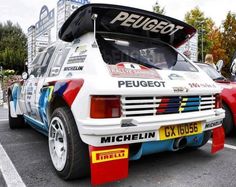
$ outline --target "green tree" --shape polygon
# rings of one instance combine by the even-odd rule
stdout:
[[[228,13],[225,20],[224,21],[222,27],[222,46],[226,51],[227,57],[226,55],[224,71],[228,73],[229,75],[229,70],[231,63],[231,62],[233,55],[236,50],[236,16],[234,13],[228,12]]]
[[[213,55],[215,63],[216,62],[219,60],[223,60],[224,62],[227,58],[225,47],[224,49],[222,45],[223,41],[222,33],[221,33],[219,28],[215,28],[209,33],[208,38],[208,40],[212,41],[212,45],[210,49],[209,48],[209,53]]]
[[[202,52],[201,54],[202,46],[202,41],[203,43],[203,60],[205,56],[209,52],[214,42],[208,39],[209,37],[210,32],[213,30],[214,24],[214,23],[211,18],[209,18],[205,17],[204,12],[203,12],[198,8],[200,7],[195,7],[195,8],[191,10],[185,14],[185,22],[186,22],[196,28],[198,32],[198,59],[201,60],[202,58]]]
[[[12,69],[16,71],[17,73],[21,73],[23,71],[24,67],[24,63],[26,59],[27,55],[27,41],[26,37],[21,28],[18,24],[14,24],[10,21],[5,22],[4,24],[0,23],[0,66],[3,66],[4,69]]]
[[[155,4],[153,7],[153,11],[156,13],[164,15],[165,13],[165,8],[162,8],[159,4],[157,0]]]

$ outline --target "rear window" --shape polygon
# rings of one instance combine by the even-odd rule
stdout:
[[[199,71],[182,56],[175,50],[171,47],[161,42],[144,39],[128,37],[121,37],[105,35],[97,34],[97,41],[104,61],[108,64],[114,65],[123,62],[127,62],[140,64],[150,68],[161,69],[169,69],[179,71]]]

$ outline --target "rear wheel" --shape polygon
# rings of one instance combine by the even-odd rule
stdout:
[[[233,127],[233,118],[230,110],[226,104],[223,104],[223,107],[225,111],[225,117],[223,121],[223,126],[225,133],[226,136],[230,135],[231,131],[232,133]]]
[[[89,161],[88,146],[82,142],[73,116],[69,108],[65,107],[60,107],[55,110],[52,115],[50,124],[49,129],[49,149],[52,162],[54,167],[56,171],[59,176],[66,180],[84,177],[89,175],[90,169]]]
[[[22,115],[17,115],[17,117],[12,117],[11,112],[11,107],[10,102],[13,102],[12,96],[10,94],[8,97],[8,111],[9,127],[12,129],[22,128],[26,126],[24,119]]]

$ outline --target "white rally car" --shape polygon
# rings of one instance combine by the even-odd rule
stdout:
[[[62,41],[49,47],[38,55],[29,65],[28,75],[24,74],[23,81],[13,84],[9,89],[9,124],[11,129],[21,127],[26,123],[47,136],[51,159],[57,173],[64,179],[71,179],[86,176],[91,172],[92,184],[99,184],[127,177],[128,173],[128,160],[137,160],[143,155],[166,151],[175,151],[188,147],[196,148],[204,145],[209,139],[213,131],[213,142],[212,153],[223,148],[224,136],[221,126],[225,113],[221,107],[220,88],[199,68],[178,52],[175,48],[184,43],[197,31],[187,24],[172,18],[146,11],[122,6],[99,4],[90,4],[81,7],[72,14],[62,27],[58,35]]]

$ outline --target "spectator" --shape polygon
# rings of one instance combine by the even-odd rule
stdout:
[[[231,76],[231,80],[234,81],[235,81],[236,75],[235,77],[236,71],[236,58],[235,58],[232,63],[230,68]]]
[[[207,54],[205,57],[205,63],[210,65],[214,68],[217,69],[217,68],[213,60],[213,55],[211,54]]]

